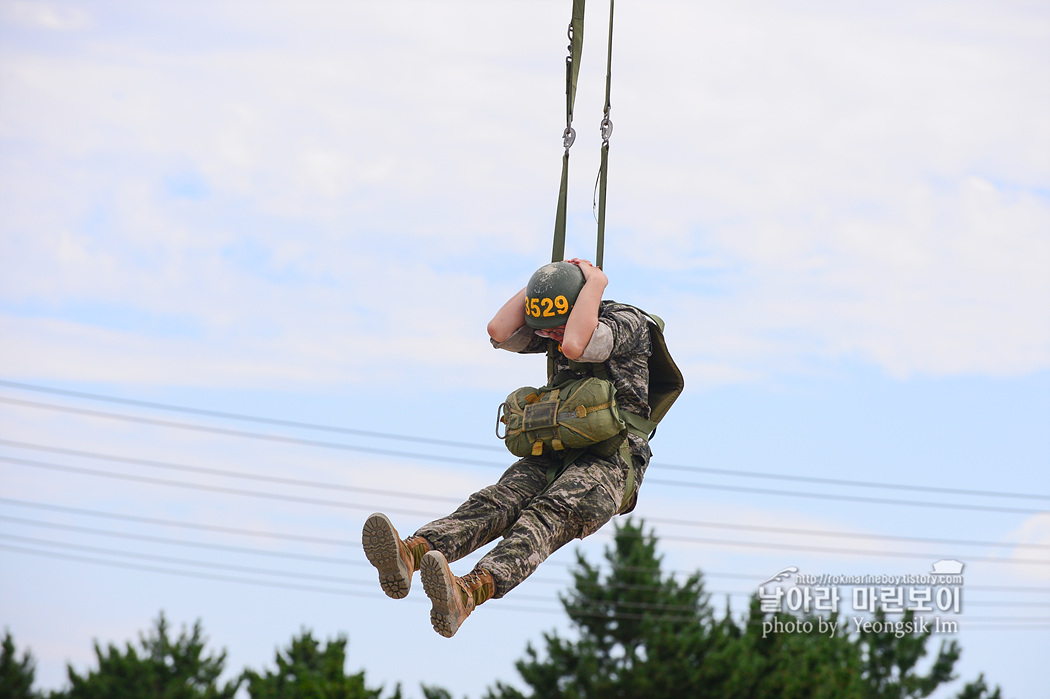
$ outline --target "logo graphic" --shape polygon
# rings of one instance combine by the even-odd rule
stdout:
[[[793,566],[785,568],[761,584],[762,586],[772,582],[779,582],[798,572],[798,568]]]
[[[963,563],[959,561],[950,559],[937,561],[933,565],[932,574],[937,575],[961,575],[964,567]]]

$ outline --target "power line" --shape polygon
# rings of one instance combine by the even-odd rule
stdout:
[[[1019,514],[1045,514],[1045,510],[956,503],[943,503],[857,496],[766,489],[718,484],[666,481],[650,478],[647,482],[663,485],[770,495],[810,498],[830,500],[863,502],[873,504],[883,504]],[[317,446],[366,451],[404,457],[491,466],[503,466],[485,462],[454,459],[435,455],[429,455],[360,448],[354,446],[308,440],[210,428],[182,424],[181,426],[191,429],[199,429],[209,432],[216,431],[227,434]],[[0,402],[11,402],[10,399],[0,398]],[[138,418],[133,419],[137,422],[142,420]],[[124,419],[119,416],[115,419]]]
[[[168,411],[285,427],[399,441],[412,442],[467,449],[504,452],[504,447],[478,444],[448,440],[389,433],[273,418],[230,412],[220,411],[109,396],[92,393],[53,388],[0,379],[0,385],[18,389],[87,399],[112,403]]]
[[[126,480],[246,496],[367,511],[374,511],[374,506],[313,498],[198,484],[127,474],[121,474],[10,457],[0,456],[0,461],[41,468]],[[863,555],[893,558],[897,557],[935,559],[942,555],[937,553],[891,552],[869,551],[853,549],[840,549],[793,544],[756,542],[729,540],[689,538],[692,542],[731,547],[735,546],[783,550],[793,550],[851,555]],[[1048,565],[1050,561],[1041,561],[995,557],[968,557],[969,561],[993,563],[1015,563],[1029,565]],[[395,508],[386,508],[391,513],[408,513],[414,516],[436,517],[441,515],[434,513],[423,513]],[[674,523],[693,526],[685,520],[669,520]]]
[[[687,537],[660,535],[660,540],[668,540],[724,546],[740,546],[745,547],[778,549],[850,555],[864,555],[877,557],[933,559],[944,557],[941,553],[897,551],[893,552],[835,548],[797,544],[756,542],[694,537]],[[1002,563],[1009,563],[1031,565],[1050,565],[1050,559],[1044,560],[1021,559],[1005,557],[982,557],[966,556],[968,562]]]
[[[244,554],[284,558],[332,564],[368,567],[367,563],[351,559],[283,551],[273,551],[206,542],[188,541],[128,532],[120,532],[68,524],[42,521],[4,515],[0,515],[0,519],[18,524],[119,538],[170,545],[174,545]]]
[[[893,535],[839,532],[831,532],[796,528],[710,522],[646,517],[646,521],[664,524],[680,524],[686,526],[693,526],[746,531],[751,531],[851,539],[862,539],[914,543],[940,544],[958,546],[1005,547],[1043,549],[1050,549],[1050,545],[1044,544],[1013,543],[922,537],[899,536]],[[667,535],[660,535],[661,540]]]
[[[202,531],[210,531],[256,537],[273,538],[284,540],[326,544],[343,547],[350,546],[356,549],[361,546],[360,540],[353,540],[334,539],[237,528],[131,515],[20,500],[0,497],[0,504],[59,512],[76,515],[190,529]],[[747,574],[712,571],[703,571],[704,578],[722,578],[752,581],[764,579],[768,574]],[[547,560],[544,566],[570,568],[575,564],[554,560]],[[693,573],[684,571],[663,571],[668,573],[688,575]],[[1050,587],[1033,590],[1050,592]],[[637,570],[647,570],[642,567]],[[628,566],[627,570],[634,569]]]
[[[1050,592],[1050,587],[1022,586],[985,585],[971,585],[967,584],[967,589],[980,590],[985,590],[1008,591],[1030,593],[1045,593]]]
[[[1047,510],[954,503],[943,503],[924,501],[917,501],[823,493],[813,493],[756,488],[745,486],[735,486],[720,484],[696,483],[651,478],[644,481],[655,484],[711,490],[717,490],[769,495],[798,497],[816,499],[842,501],[861,502],[874,504],[916,506],[920,507],[1020,514],[1045,514]]]
[[[0,504],[62,512],[77,515],[157,525],[234,534],[248,536],[341,546],[361,547],[360,541],[355,541],[312,536],[288,534],[215,525],[203,524],[158,518],[99,511],[51,504],[26,501],[0,497]]]
[[[326,588],[267,580],[213,574],[95,558],[88,556],[36,549],[0,543],[0,549],[34,555],[162,574],[252,585],[265,587],[369,598],[375,600],[386,599],[382,595],[343,589]],[[622,620],[659,621],[694,623],[705,621],[705,617],[692,614],[685,616],[638,614],[619,612],[589,612],[576,609],[572,612],[578,617],[603,618],[612,621]],[[958,619],[968,625],[971,621],[994,622],[1007,628],[1027,630],[1050,621],[1050,617],[1026,617],[968,617]],[[519,612],[557,614],[565,613],[565,609],[539,607],[535,605],[519,606],[500,600],[494,611],[515,611]],[[515,598],[523,601],[534,600],[547,601],[543,598],[518,594]],[[202,563],[175,559],[179,563],[192,565]],[[420,597],[409,599],[414,603],[424,603]],[[1005,624],[1001,622],[1014,622],[1019,625]],[[631,606],[631,602],[616,606]],[[652,604],[653,608],[667,605]],[[982,630],[979,625],[973,630]],[[212,568],[216,564],[205,564]],[[637,603],[639,607],[646,603]]]
[[[371,568],[370,564],[361,561],[345,558],[337,558],[281,551],[272,551],[225,545],[218,545],[207,542],[187,541],[147,535],[107,530],[4,515],[0,515],[0,519],[20,524],[104,536],[173,545],[279,558],[284,558],[334,564]],[[636,589],[658,589],[661,585],[621,585],[615,584],[612,586]],[[547,579],[533,576],[530,581],[554,584],[565,584],[564,580]],[[712,592],[709,594],[727,594],[724,592]],[[756,575],[747,579],[758,579]],[[734,592],[733,594],[747,594]]]
[[[151,566],[120,561],[113,561],[74,554],[40,550],[0,543],[0,549],[35,555],[137,570],[164,574],[223,581],[277,588],[345,595],[377,599],[378,595],[370,593],[314,587],[281,582],[210,574],[197,571],[189,571]]]
[[[282,571],[207,561],[199,561],[139,552],[134,552],[28,537],[6,533],[0,537],[25,543],[72,549],[92,553],[149,560],[245,573],[279,576],[305,580],[374,587],[376,582],[298,572]],[[184,542],[153,537],[141,537],[122,533],[61,525],[55,525],[60,528],[69,530],[180,545],[201,546],[199,542]],[[618,589],[653,590],[665,589],[663,585],[631,585],[597,581],[593,583],[576,580],[570,592],[577,592],[582,586],[597,589],[614,588]],[[696,607],[658,603],[620,601],[616,604],[618,609],[626,608],[665,611],[693,611]],[[1048,607],[1050,603],[987,601],[968,601],[968,605],[981,606]],[[282,557],[343,564],[348,562],[341,559],[299,555],[287,553],[276,553]],[[714,595],[751,596],[751,591],[722,591],[702,589],[699,594],[708,597]],[[245,553],[266,555],[275,553],[242,548],[221,546],[217,549]],[[523,601],[530,600],[547,601],[547,598],[518,593],[514,598]],[[592,599],[585,594],[581,598],[584,604],[601,605],[605,601]],[[5,519],[25,523],[46,525],[53,524],[23,520],[19,518],[1,517]],[[565,582],[531,578],[531,582]],[[204,544],[205,548],[216,548]]]
[[[286,577],[305,580],[364,586],[372,588],[379,587],[375,580],[368,580],[320,575],[307,573],[259,568],[209,561],[202,561],[176,557],[122,550],[29,537],[6,533],[1,533],[0,539],[7,539],[32,544],[77,550],[90,553],[128,558],[147,559],[164,563],[232,571],[236,572]],[[547,602],[551,598],[517,592],[515,599],[521,601],[534,601]],[[708,594],[746,596],[750,594],[745,591],[704,591]],[[658,585],[652,586],[634,586],[640,589],[663,589]],[[670,608],[673,606],[651,604],[650,609]],[[535,580],[530,577],[531,582],[558,582],[550,580]],[[595,583],[594,588],[606,588],[600,583]],[[673,608],[687,609],[679,605]]]
[[[129,399],[112,396],[53,388],[18,382],[0,380],[0,385],[20,389],[174,412],[303,429],[386,439],[395,441],[410,442],[505,453],[502,447],[382,432],[378,432],[265,417]],[[992,497],[1050,500],[1050,494],[1024,493],[967,489],[829,478],[673,464],[658,462],[658,468],[738,477],[759,478],[844,486]],[[95,416],[144,422],[188,429],[204,428],[134,417],[0,397],[0,401],[40,408],[78,412]],[[300,440],[313,445],[368,451],[382,455],[407,456],[414,458],[430,458],[426,455],[408,454],[327,443],[315,443],[311,440]],[[491,463],[459,460],[454,461],[476,465],[495,466]],[[229,431],[239,436],[258,435],[254,433],[241,434],[237,431]]]
[[[109,454],[8,440],[0,438],[0,444],[19,448],[121,463],[210,475],[215,475],[285,485],[291,485],[329,490],[333,490],[409,498],[451,503],[457,505],[462,503],[462,498],[361,487],[329,482],[323,482],[292,478],[271,476],[233,471],[209,467],[202,467]]]
[[[376,489],[333,483],[246,473],[222,469],[198,467],[167,462],[15,441],[0,438],[0,445],[114,462],[188,472],[328,490],[334,490],[438,501],[459,505],[463,498],[440,496],[396,490]],[[1040,544],[995,542],[934,538],[819,531],[805,529],[738,524],[653,518],[652,522],[700,527],[830,537],[971,546],[1001,547],[1010,546],[1017,548],[1050,549],[1050,545]]]
[[[172,527],[256,537],[357,548],[361,545],[359,540],[338,539],[238,528],[108,512],[0,497],[0,503],[12,506],[66,513],[81,516]],[[751,582],[760,581],[768,577],[768,572],[760,574],[749,574],[702,570],[704,579],[719,578],[743,580]],[[986,586],[987,589],[1040,593],[1050,592],[1050,587]],[[572,568],[576,564],[550,559],[543,565],[550,567]],[[689,576],[698,571],[687,571],[661,570],[661,574]],[[564,581],[531,577],[533,581],[558,584]],[[623,570],[632,571],[649,569],[624,566]],[[981,589],[971,585],[967,589]]]
[[[351,585],[374,586],[375,583],[361,580],[296,572],[281,571],[216,562],[200,561],[135,551],[125,551],[82,544],[76,544],[3,533],[0,538],[31,544],[35,544],[75,550],[92,553],[169,563],[205,567],[244,573],[271,575]]]
[[[99,411],[0,397],[0,402],[28,407],[108,419],[229,436],[262,440],[281,443],[350,451],[402,458],[419,459],[466,465],[476,465],[488,467],[503,467],[504,464],[436,455],[366,447],[336,442],[330,442],[224,428],[110,413]]]
[[[368,505],[285,494],[281,493],[271,493],[219,486],[197,484],[130,474],[120,474],[92,469],[0,456],[0,462],[4,462],[33,467],[107,478],[169,486],[194,490],[199,490],[282,501],[366,511],[374,511],[374,505]],[[400,508],[387,508],[389,512],[427,518],[433,518],[441,515],[436,513]]]
[[[0,520],[33,526],[156,543],[237,553],[369,568],[369,564],[356,560],[280,551],[271,551],[203,542],[189,541],[65,524],[0,515]],[[656,590],[664,588],[662,584],[638,584],[616,583],[610,581],[591,583],[577,580],[572,584],[578,588],[582,584],[592,587],[640,590]],[[186,562],[185,560],[123,552],[86,546],[78,548],[107,554],[153,558],[167,562]],[[1016,606],[1021,607],[1050,606],[1050,603],[1021,602],[970,601],[967,603],[979,606]],[[18,536],[10,534],[0,536],[28,542],[75,548],[74,545]],[[750,596],[754,591],[731,591],[709,590],[705,588],[702,593],[709,596],[717,595]],[[529,578],[530,582],[564,585],[566,581],[533,576]],[[239,572],[261,572],[295,577],[292,573],[268,571],[236,567]],[[306,576],[312,580],[343,581],[348,579]],[[204,562],[191,562],[195,565],[212,565]],[[353,580],[352,584],[373,584]],[[215,564],[219,568],[228,567],[221,564]],[[761,579],[753,576],[747,579]]]
[[[742,477],[781,480],[830,485],[925,492],[986,497],[1050,500],[1050,494],[1025,493],[985,490],[980,490],[879,482],[771,473],[744,470],[669,464],[660,460],[659,465],[660,469],[666,469]]]

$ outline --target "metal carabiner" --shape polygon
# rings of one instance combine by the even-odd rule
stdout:
[[[613,123],[607,113],[600,124],[602,138],[604,143],[607,144],[613,131]]]
[[[567,150],[572,146],[575,140],[576,136],[576,132],[571,126],[567,126],[563,134],[563,147]]]
[[[499,404],[498,408],[497,419],[495,429],[496,437],[502,440],[505,440],[507,435],[505,430],[503,435],[501,436],[499,432],[500,426],[501,423],[507,426],[506,414],[507,402]]]

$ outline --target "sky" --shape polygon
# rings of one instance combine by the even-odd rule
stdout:
[[[497,405],[516,387],[543,382],[544,360],[491,350],[484,323],[549,257],[560,169],[568,2],[48,2],[0,0],[0,624],[36,657],[39,687],[62,687],[68,662],[81,673],[95,666],[92,645],[134,641],[162,611],[177,629],[200,620],[212,650],[226,650],[228,674],[273,667],[273,653],[306,628],[322,639],[349,638],[347,670],[419,698],[421,681],[475,699],[498,680],[522,687],[512,664],[549,632],[573,634],[558,603],[578,551],[598,563],[613,527],[559,551],[508,597],[482,606],[451,641],[433,633],[421,585],[400,602],[383,597],[360,549],[360,527],[371,511],[386,511],[405,536],[496,478],[512,457],[492,434]],[[636,514],[659,537],[665,571],[681,577],[701,569],[715,605],[739,616],[750,594],[781,569],[828,575],[924,575],[942,558],[965,563],[959,631],[932,637],[962,645],[957,680],[934,696],[949,697],[980,673],[1011,697],[1046,697],[1042,649],[1050,645],[1050,91],[1050,10],[1036,2],[650,2],[616,6],[605,267],[610,297],[659,314],[688,386],[658,431]],[[608,9],[592,2],[587,17],[570,171],[568,256],[592,258]],[[481,552],[452,566],[464,574]]]

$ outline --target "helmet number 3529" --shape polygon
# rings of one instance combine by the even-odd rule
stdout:
[[[569,309],[569,305],[568,301],[564,295],[559,295],[553,299],[546,297],[527,297],[525,300],[525,306],[526,314],[536,318],[543,317],[553,317],[567,313]]]

